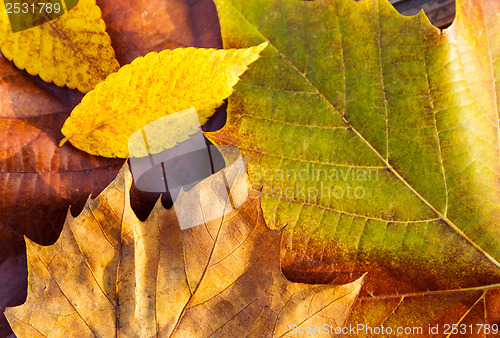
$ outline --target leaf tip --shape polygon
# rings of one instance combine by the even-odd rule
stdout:
[[[269,45],[270,41],[270,39],[267,40],[260,44],[256,46],[256,49],[259,54]]]

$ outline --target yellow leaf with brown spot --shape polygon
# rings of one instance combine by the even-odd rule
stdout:
[[[68,140],[76,147],[91,154],[109,157],[128,157],[128,139],[133,133],[149,123],[167,115],[183,110],[194,107],[199,114],[200,124],[204,123],[233,91],[233,86],[239,81],[239,76],[245,72],[248,65],[258,59],[260,53],[267,45],[267,41],[259,45],[242,49],[217,50],[213,49],[182,48],[149,53],[144,57],[137,58],[129,65],[123,67],[85,96],[80,104],[74,109],[62,128],[62,132],[66,137],[61,144]]]
[[[166,210],[158,203],[147,220],[141,223],[130,208],[129,193],[132,177],[126,165],[114,181],[95,199],[89,199],[82,213],[74,219],[69,213],[59,240],[53,246],[40,246],[27,239],[29,280],[28,296],[25,304],[6,310],[6,316],[17,337],[40,335],[51,337],[74,336],[121,337],[196,337],[217,335],[223,337],[262,336],[288,336],[302,328],[327,325],[330,331],[345,323],[361,287],[363,278],[344,285],[312,285],[290,282],[282,275],[279,261],[281,231],[268,229],[263,221],[259,192],[251,189],[245,203],[222,218],[184,230],[180,229],[173,209]],[[202,196],[204,191],[213,189],[213,175],[196,186]],[[203,213],[205,208],[201,204],[193,213]]]
[[[104,22],[101,18],[101,11],[94,0],[80,0],[76,6],[62,15],[48,22],[49,15],[36,1],[25,1],[30,6],[18,9],[22,11],[27,10],[25,14],[21,12],[18,21],[25,19],[32,28],[16,31],[16,21],[10,21],[7,12],[8,8],[2,6],[0,13],[0,47],[4,56],[15,63],[18,68],[25,70],[30,74],[40,76],[44,81],[71,88],[76,88],[83,92],[88,92],[111,73],[119,70],[119,64],[115,57],[110,38],[106,32]],[[37,11],[40,18],[29,18],[32,10]],[[44,1],[44,4],[51,3],[52,15],[56,1]],[[48,21],[40,25],[35,25],[38,20]],[[66,11],[61,5],[59,12]]]

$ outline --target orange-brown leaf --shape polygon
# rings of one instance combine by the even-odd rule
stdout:
[[[304,327],[330,325],[333,329],[344,324],[360,289],[363,277],[347,285],[309,285],[290,282],[282,275],[279,260],[281,231],[267,229],[263,219],[259,192],[250,189],[248,199],[239,208],[219,219],[181,231],[173,209],[166,210],[158,203],[145,223],[138,220],[130,207],[129,193],[132,177],[126,165],[115,180],[95,199],[89,199],[82,213],[75,219],[69,214],[60,238],[53,246],[44,247],[27,240],[29,280],[28,298],[25,304],[5,311],[14,332],[20,337],[32,335],[57,336],[76,335],[162,337],[170,336],[197,337],[217,335],[225,337],[290,335],[295,326]],[[213,188],[217,174],[206,179],[194,188],[202,196]],[[207,205],[200,203],[191,213],[204,213],[210,206],[209,200]]]

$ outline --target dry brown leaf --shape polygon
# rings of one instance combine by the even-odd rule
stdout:
[[[193,46],[205,48],[222,48],[222,41],[220,35],[220,28],[214,2],[210,0],[177,0],[159,1],[139,0],[131,2],[126,2],[118,0],[96,0],[103,13],[102,16],[107,25],[107,32],[111,37],[116,56],[121,65],[129,63],[137,57],[145,55],[149,52],[176,48]]]
[[[417,336],[436,337],[448,337],[451,333],[451,337],[497,337],[500,330],[500,284],[481,287],[477,287],[462,289],[420,292],[396,294],[384,296],[360,295],[354,306],[353,311],[346,325],[352,327],[361,324],[365,326],[350,336],[355,337],[365,337],[369,331],[368,327],[380,329],[384,326],[386,334],[389,327],[394,335],[401,331],[398,337],[413,337]]]
[[[48,244],[56,240],[64,222],[68,207],[72,205],[74,211],[82,208],[89,194],[101,191],[114,177],[122,165],[121,161],[93,157],[70,146],[60,148],[56,145],[62,136],[60,129],[72,107],[67,93],[76,92],[47,84],[16,69],[13,64],[1,57],[0,62],[0,169],[0,264],[3,257],[16,256],[24,253],[23,234],[40,243]],[[17,279],[22,281],[24,276],[9,276],[1,275],[0,279]],[[0,298],[0,306],[5,305],[4,300]]]
[[[166,210],[158,202],[147,220],[143,223],[137,219],[130,206],[129,194],[132,178],[126,164],[115,180],[95,199],[89,199],[82,213],[75,219],[69,214],[60,238],[53,246],[44,247],[27,240],[29,279],[28,299],[24,305],[6,310],[6,315],[15,333],[19,336],[42,335],[50,337],[95,335],[99,337],[122,336],[167,336],[198,337],[214,335],[226,337],[257,336],[288,336],[295,325],[306,327],[322,325],[343,326],[362,285],[362,278],[345,285],[311,285],[289,282],[281,273],[279,258],[281,231],[271,230],[266,227],[262,215],[259,192],[250,189],[246,203],[222,218],[181,231],[173,208]],[[208,178],[194,188],[202,194],[215,188],[217,174]],[[208,206],[201,203],[192,213],[203,213]]]
[[[64,137],[60,132],[62,125],[74,106],[80,102],[82,93],[42,82],[38,77],[28,75],[15,67],[12,63],[0,57],[0,141],[2,154],[0,160],[0,270],[0,337],[8,336],[11,332],[3,315],[3,307],[21,304],[24,300],[26,292],[26,260],[17,258],[25,252],[23,234],[38,243],[50,244],[55,241],[62,227],[69,205],[74,213],[80,212],[89,194],[100,192],[116,175],[124,161],[104,159],[91,156],[75,149],[68,144],[61,148],[56,145]],[[103,11],[103,17],[119,61],[123,65],[137,56],[167,48],[168,40],[176,42],[172,47],[187,45],[202,47],[221,47],[219,26],[214,4],[209,0],[195,1],[183,15],[168,16],[166,11],[159,10],[169,3],[177,3],[177,0],[164,0],[136,1],[127,4],[114,0],[98,0],[97,4]],[[138,192],[133,192],[132,206],[142,220],[149,213],[158,195]],[[159,34],[155,40],[149,37],[160,31],[167,20],[177,28],[168,35]],[[192,23],[191,40],[183,40],[183,29]],[[157,9],[149,12],[149,16],[143,17],[142,12],[149,6]]]

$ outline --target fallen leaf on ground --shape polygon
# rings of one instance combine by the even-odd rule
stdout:
[[[2,57],[0,64],[0,130],[0,266],[10,263],[14,257],[25,254],[24,235],[39,243],[50,244],[56,240],[61,230],[70,204],[73,212],[80,212],[89,194],[100,191],[106,187],[120,169],[123,161],[93,157],[68,145],[60,148],[56,144],[61,139],[60,129],[71,109],[67,90],[35,80],[31,76],[24,74]],[[22,259],[14,259],[18,269],[10,269],[0,275],[0,337],[7,337],[10,330],[3,317],[3,308],[23,303],[26,295],[26,257]],[[10,297],[1,297],[8,287]]]
[[[260,1],[216,0],[225,48],[239,48],[266,40],[272,41],[263,55],[242,78],[229,102],[227,126],[209,137],[216,142],[235,145],[250,155],[249,174],[254,186],[262,189],[262,207],[265,220],[273,228],[284,228],[282,259],[284,274],[292,280],[304,282],[345,282],[368,272],[363,288],[346,325],[364,325],[372,328],[391,327],[395,336],[397,328],[421,327],[423,336],[432,336],[428,326],[439,327],[438,336],[446,336],[454,323],[465,336],[488,336],[484,323],[492,330],[500,321],[499,283],[500,279],[499,134],[494,74],[498,84],[498,9],[494,1],[458,0],[457,22],[443,33],[431,26],[423,14],[404,19],[384,0],[355,2],[346,0],[316,1]],[[377,332],[361,331],[356,336],[376,336]],[[400,336],[417,336],[414,331]],[[486,9],[487,21],[483,17],[483,4]],[[306,189],[313,187],[309,197]]]
[[[434,337],[497,337],[500,332],[500,284],[479,287],[398,294],[386,296],[380,296],[364,295],[359,297],[345,326],[356,326],[360,324],[365,325],[351,337],[365,337],[370,334],[369,327],[373,329],[385,327],[386,336],[391,336],[386,329],[391,328],[393,337],[399,333],[398,337],[413,337],[417,336]]]
[[[193,107],[197,110],[202,126],[207,120],[231,93],[241,74],[245,72],[248,66],[258,58],[261,51],[267,46],[267,41],[257,46],[235,50],[226,50],[183,48],[150,53],[144,57],[137,58],[129,65],[123,67],[85,96],[80,104],[74,109],[62,128],[62,132],[66,137],[61,144],[68,140],[76,147],[94,155],[124,158],[128,156],[128,140],[132,134],[149,123],[170,114]]]
[[[183,231],[179,228],[174,209],[164,209],[159,202],[145,223],[138,220],[130,207],[129,194],[132,177],[126,165],[114,181],[95,199],[89,199],[82,213],[75,219],[69,214],[60,238],[53,246],[44,247],[27,240],[29,279],[28,298],[24,305],[6,310],[6,315],[15,333],[20,337],[32,335],[57,336],[79,335],[114,336],[172,336],[193,337],[217,335],[226,337],[290,335],[293,324],[304,327],[327,324],[335,328],[344,324],[360,289],[363,277],[347,285],[310,285],[288,282],[281,273],[279,258],[281,231],[268,229],[263,221],[260,205],[260,193],[252,189],[246,202],[237,209],[221,218]],[[203,195],[205,190],[212,190],[216,174],[194,187]],[[202,213],[211,205],[200,203],[193,213]]]
[[[56,145],[61,136],[59,129],[72,108],[66,89],[51,87],[36,81],[28,75],[22,73],[6,60],[2,58],[0,62],[0,72],[3,80],[0,80],[0,188],[0,257],[23,254],[24,250],[23,234],[40,243],[48,244],[56,240],[64,222],[68,207],[72,204],[74,212],[80,212],[89,194],[100,191],[106,187],[122,166],[122,161],[93,157],[80,151],[69,145],[60,148]]]
[[[126,2],[119,0],[111,0],[103,1],[97,0],[97,3],[102,10],[102,16],[107,25],[107,32],[111,36],[113,47],[116,52],[116,56],[121,65],[128,64],[138,57],[143,56],[152,51],[160,51],[174,48],[195,46],[201,48],[222,48],[219,23],[214,3],[210,0],[174,0],[164,1],[138,0],[131,2]]]
[[[0,337],[7,337],[12,333],[3,315],[3,308],[22,304],[26,296],[26,259],[13,258],[26,253],[23,235],[40,244],[51,244],[59,237],[69,205],[73,214],[78,214],[82,209],[88,196],[93,193],[97,194],[113,180],[124,161],[93,157],[68,145],[59,148],[57,144],[63,136],[59,131],[72,109],[81,99],[81,92],[58,87],[51,83],[47,83],[18,69],[4,58],[0,58],[0,135],[0,143],[3,147],[0,165],[0,266],[12,264],[17,266],[0,275],[0,294],[8,294],[10,297],[0,297]],[[123,6],[114,7],[118,2],[114,0],[98,0],[98,4],[103,10],[103,18],[112,37],[113,46],[130,45],[130,34],[117,34],[117,26],[139,21],[134,38],[141,41],[141,56],[161,46],[161,39],[148,40],[148,33],[159,31],[167,19],[176,27],[180,21],[187,23],[192,22],[194,26],[207,20],[214,21],[218,24],[207,27],[207,32],[192,31],[191,41],[209,43],[211,40],[203,40],[201,35],[220,35],[215,6],[201,13],[186,12],[186,16],[166,17],[167,12],[149,12],[160,19],[152,24],[148,21],[141,21],[143,11],[127,12]],[[143,193],[132,188],[132,206],[141,219],[145,219],[159,195]],[[116,48],[119,61],[135,59],[135,50]],[[183,41],[179,32],[173,31],[168,38],[173,41]],[[147,2],[159,8],[169,1],[161,0]],[[200,47],[222,47],[220,42],[213,45],[194,45]],[[133,1],[139,10],[144,1]],[[139,24],[148,24],[147,29]],[[195,2],[203,4],[206,0]]]
[[[227,125],[209,137],[215,142],[231,144],[250,154],[249,175],[255,188],[262,188],[262,206],[265,220],[272,229],[287,226],[284,232],[285,270],[292,274],[297,263],[296,276],[309,274],[304,270],[310,259],[330,265],[328,278],[341,282],[355,278],[368,271],[367,290],[375,295],[396,291],[400,293],[487,285],[500,280],[500,194],[499,130],[494,81],[480,0],[458,0],[457,22],[443,33],[431,25],[423,14],[408,18],[399,15],[386,0],[354,2],[350,0],[315,1],[256,1],[217,0],[224,46],[237,49],[264,40],[271,41],[263,55],[242,78],[229,102]]]
[[[446,336],[450,333],[454,336],[496,336],[500,330],[500,284],[494,284],[462,289],[442,290],[401,294],[393,294],[389,296],[375,296],[365,293],[358,298],[347,324],[355,325],[360,322],[372,327],[384,327],[421,328],[424,335]],[[483,5],[489,39],[489,44],[496,82],[497,107],[500,99],[500,32],[498,28],[500,23],[500,2],[493,0],[483,0]],[[415,331],[402,336],[414,337]],[[465,10],[472,13],[474,9],[470,8]],[[479,7],[481,3],[477,2],[473,5]],[[363,331],[357,336],[364,336]]]
[[[4,56],[13,62],[19,68],[25,70],[32,75],[39,75],[44,81],[71,88],[76,88],[82,92],[87,92],[113,72],[118,71],[119,65],[111,45],[111,41],[105,30],[105,25],[101,17],[101,12],[94,0],[80,0],[76,6],[65,14],[53,20],[29,29],[13,33],[6,11],[0,11],[0,47]]]

